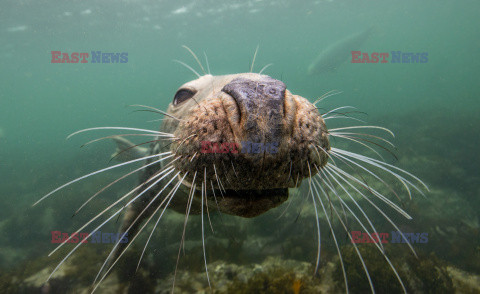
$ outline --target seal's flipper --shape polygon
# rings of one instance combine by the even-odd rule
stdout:
[[[111,158],[115,158],[117,160],[124,162],[144,157],[148,155],[148,149],[144,147],[135,146],[135,144],[128,140],[122,137],[114,137],[113,139],[116,144],[116,151],[112,154]]]

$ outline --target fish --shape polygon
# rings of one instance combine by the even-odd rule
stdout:
[[[308,75],[317,75],[335,72],[351,55],[351,51],[359,50],[362,45],[371,35],[373,31],[373,27],[370,27],[362,31],[348,36],[330,45],[320,52],[319,54],[308,67],[307,72]]]

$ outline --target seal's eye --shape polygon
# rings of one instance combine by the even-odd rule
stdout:
[[[188,89],[181,89],[179,90],[178,90],[174,97],[173,104],[173,105],[177,105],[191,98],[195,95],[195,92],[192,91]]]

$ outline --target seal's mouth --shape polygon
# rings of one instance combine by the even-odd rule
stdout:
[[[216,198],[218,206],[217,208],[221,211],[226,211],[230,214],[246,217],[254,217],[263,213],[267,210],[276,207],[288,199],[288,189],[284,188],[280,188],[278,189],[252,190],[228,190],[224,191],[224,196]],[[220,190],[216,190],[219,195],[223,195]]]

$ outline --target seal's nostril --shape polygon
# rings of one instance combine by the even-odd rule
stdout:
[[[237,106],[241,120],[237,120],[249,134],[251,141],[264,140],[281,140],[283,125],[283,120],[285,116],[285,101],[286,85],[280,81],[266,76],[256,80],[245,78],[236,78],[223,87],[222,91],[233,98]]]

